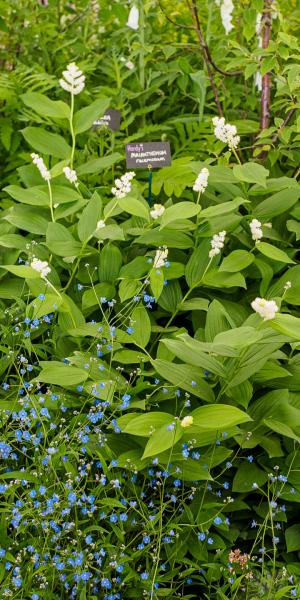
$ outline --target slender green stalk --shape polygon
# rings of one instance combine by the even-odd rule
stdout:
[[[52,191],[51,184],[49,180],[47,180],[48,189],[49,193],[49,200],[51,216],[52,222],[55,222],[55,220],[53,208],[53,196]]]
[[[75,149],[76,141],[76,137],[74,129],[73,119],[74,113],[74,94],[71,93],[71,98],[70,117],[69,121],[70,125],[70,129],[72,140],[72,146],[70,162],[70,168],[72,169],[73,168]]]

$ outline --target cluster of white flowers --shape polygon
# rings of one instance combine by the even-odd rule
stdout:
[[[42,278],[46,278],[47,276],[51,271],[51,269],[47,261],[43,261],[34,257],[32,261],[30,266],[36,271],[40,273]]]
[[[262,225],[260,221],[254,218],[249,224],[252,236],[252,239],[257,242],[259,242],[263,236]]]
[[[227,144],[231,150],[237,148],[241,138],[237,135],[237,131],[236,126],[226,123],[224,116],[220,118],[215,116],[212,120],[214,127],[214,133],[216,138]]]
[[[73,95],[77,95],[84,89],[85,85],[85,77],[82,72],[75,63],[70,63],[67,68],[62,74],[63,78],[59,80],[60,86],[66,91],[67,91]]]
[[[232,15],[234,8],[234,6],[232,0],[216,0],[216,4],[220,7],[220,11],[222,23],[226,33],[227,35],[234,27],[232,23]]]
[[[104,220],[99,220],[97,223],[97,230],[104,228],[106,225]]]
[[[47,168],[43,160],[39,155],[35,153],[31,153],[31,157],[33,162],[37,167],[43,179],[50,182],[51,176],[50,172]]]
[[[68,167],[64,167],[63,171],[67,180],[71,183],[75,185],[77,188],[78,184],[78,181],[77,174],[75,170]]]
[[[261,33],[262,25],[262,13],[258,12],[257,14],[256,21],[256,33],[258,41],[258,48],[262,48],[262,37]],[[254,82],[255,86],[259,92],[262,90],[262,77],[260,72],[259,70],[255,73],[254,78]]]
[[[139,10],[136,5],[133,5],[129,13],[128,19],[127,22],[127,26],[134,30],[138,30],[139,26]]]
[[[112,194],[118,198],[122,198],[126,196],[131,190],[131,182],[134,177],[135,177],[135,173],[133,172],[128,172],[123,175],[120,179],[116,179],[114,183],[115,183],[115,187],[112,188]]]
[[[208,184],[209,171],[207,168],[203,168],[198,175],[194,184],[193,189],[194,191],[203,193],[205,190]]]
[[[212,239],[211,242],[211,246],[212,248],[209,253],[209,257],[212,258],[220,253],[224,246],[226,231],[222,231],[218,233],[220,234],[215,234]]]
[[[168,248],[164,247],[157,250],[156,253],[153,266],[158,269],[164,266],[165,266],[167,257],[168,257]]]
[[[273,300],[265,300],[267,299],[257,297],[251,304],[252,307],[254,311],[258,313],[265,321],[273,319],[278,311],[279,310],[277,305],[275,301]]]
[[[99,14],[100,8],[98,0],[91,0],[90,4],[91,10],[92,15],[94,19],[97,19]]]
[[[187,416],[183,418],[180,424],[181,426],[181,427],[185,428],[190,427],[193,423],[193,416]]]
[[[162,216],[165,211],[165,207],[163,205],[159,204],[154,204],[153,208],[150,212],[151,217],[156,220],[157,219],[161,216]]]

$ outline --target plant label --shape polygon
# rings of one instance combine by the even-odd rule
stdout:
[[[126,152],[126,164],[127,168],[160,168],[171,165],[171,157],[170,142],[146,142],[144,143],[133,143],[127,144],[125,148]]]
[[[109,128],[113,131],[117,131],[120,129],[121,117],[121,112],[115,109],[110,109],[106,111],[106,113],[101,118],[97,120],[93,123],[94,127],[104,126]]]

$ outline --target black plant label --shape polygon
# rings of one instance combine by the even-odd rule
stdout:
[[[126,164],[127,168],[160,168],[171,165],[171,151],[169,142],[145,142],[143,143],[133,143],[127,144],[125,148],[126,152]]]
[[[121,117],[121,112],[118,110],[114,109],[110,109],[106,111],[106,112],[102,117],[93,122],[94,128],[97,128],[103,126],[107,127],[110,129],[114,131],[118,131],[120,129]]]

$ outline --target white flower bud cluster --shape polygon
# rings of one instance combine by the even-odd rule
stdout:
[[[203,168],[198,175],[194,184],[193,189],[194,191],[198,192],[203,193],[207,187],[208,183],[209,171],[207,168]]]
[[[118,198],[122,198],[126,196],[131,190],[131,182],[134,177],[135,177],[135,173],[133,172],[129,172],[125,174],[119,179],[116,179],[114,183],[115,183],[115,187],[112,188],[112,194]]]
[[[215,234],[212,239],[211,242],[211,246],[212,248],[209,253],[209,257],[212,258],[220,253],[224,246],[226,231],[222,231],[218,233],[220,234]]]
[[[47,276],[51,271],[51,269],[47,261],[43,261],[35,257],[34,257],[32,261],[30,266],[36,271],[40,273],[42,278],[46,278]]]
[[[252,239],[257,242],[259,242],[263,236],[262,226],[261,222],[254,218],[249,224],[252,236]]]
[[[180,423],[181,427],[185,428],[190,427],[193,423],[193,416],[185,416]]]
[[[70,63],[67,68],[62,74],[63,78],[59,80],[60,86],[66,91],[74,95],[78,95],[85,87],[85,77],[82,72],[75,63]]]
[[[99,220],[97,223],[97,230],[104,228],[106,225],[104,220]]]
[[[157,219],[161,216],[162,216],[165,211],[165,207],[163,205],[159,204],[154,204],[153,208],[150,212],[151,217],[156,220]]]
[[[220,118],[215,116],[212,120],[214,127],[214,133],[216,138],[227,144],[231,150],[237,148],[241,138],[237,135],[237,131],[236,126],[230,124],[225,122],[225,118],[223,117]]]
[[[67,180],[71,183],[75,185],[77,188],[78,184],[78,181],[77,174],[75,170],[70,168],[71,167],[64,167],[63,171]]]
[[[157,269],[162,267],[165,266],[166,260],[168,256],[168,248],[164,247],[166,248],[161,248],[156,251],[156,254],[154,260],[154,265],[153,263],[154,268],[158,268]]]
[[[273,319],[278,311],[279,310],[277,305],[275,301],[273,300],[265,300],[267,299],[257,297],[251,304],[252,307],[254,311],[258,313],[265,321]]]
[[[33,162],[37,167],[42,177],[45,181],[50,181],[51,177],[50,171],[47,168],[43,160],[38,154],[32,152],[31,157]]]
[[[234,27],[232,23],[232,15],[234,8],[234,6],[232,0],[216,0],[216,4],[220,7],[220,11],[222,23],[226,33],[227,35]]]

